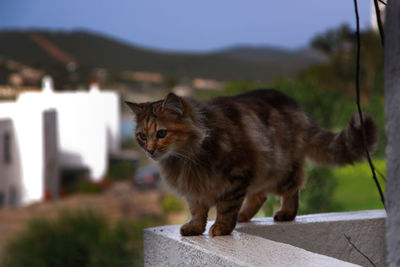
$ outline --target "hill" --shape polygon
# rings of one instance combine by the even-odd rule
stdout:
[[[40,30],[27,31],[6,30],[8,31],[0,31],[0,56],[9,59],[13,59],[25,64],[37,67],[45,70],[56,65],[65,64],[67,60],[73,60],[80,66],[91,68],[103,68],[113,71],[132,70],[139,71],[156,72],[176,78],[186,77],[191,78],[198,77],[221,80],[243,79],[269,81],[281,75],[294,75],[311,64],[323,60],[320,56],[311,51],[302,50],[294,51],[289,51],[277,48],[265,47],[247,47],[243,46],[205,53],[184,53],[155,51],[143,48],[96,33],[85,31],[60,32]]]

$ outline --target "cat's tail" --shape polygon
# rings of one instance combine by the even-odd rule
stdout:
[[[352,117],[345,129],[338,133],[333,133],[326,130],[314,123],[311,124],[313,125],[309,128],[308,141],[306,152],[307,157],[313,161],[319,163],[337,165],[351,164],[355,162],[363,160],[366,156],[364,145],[363,136],[359,115],[357,114]],[[376,148],[378,133],[376,124],[372,117],[363,114],[367,147],[371,153]]]

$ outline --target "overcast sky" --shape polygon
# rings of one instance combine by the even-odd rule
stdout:
[[[322,32],[329,28],[337,27],[344,23],[349,23],[354,29],[355,21],[353,0],[199,0],[0,0],[0,29],[8,29],[45,28],[59,30],[87,29],[105,34],[138,45],[166,50],[195,51],[206,51],[239,44],[252,45],[270,45],[294,49],[306,46],[314,35]],[[359,0],[359,6],[361,25],[364,29],[370,25],[370,0]]]

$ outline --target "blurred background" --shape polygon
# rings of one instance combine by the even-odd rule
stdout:
[[[142,228],[168,224],[181,224],[190,218],[185,202],[165,187],[155,166],[141,152],[134,139],[134,118],[122,101],[140,102],[158,100],[171,91],[183,96],[205,99],[222,95],[231,95],[258,88],[276,88],[297,99],[312,118],[326,128],[339,132],[357,110],[355,102],[355,19],[353,1],[344,0],[328,1],[309,0],[303,1],[220,0],[189,1],[179,0],[162,1],[98,0],[79,1],[23,0],[0,0],[0,261],[6,266],[142,266]],[[300,214],[383,208],[367,162],[341,168],[328,168],[307,164],[308,182],[301,196]],[[385,163],[385,150],[383,92],[383,56],[372,2],[365,0],[359,3],[361,30],[361,99],[364,110],[375,118],[379,125],[380,136],[378,148],[373,157],[379,178],[384,185]],[[279,199],[270,197],[257,216],[271,216],[279,207]],[[215,218],[215,210],[211,210],[210,219]]]

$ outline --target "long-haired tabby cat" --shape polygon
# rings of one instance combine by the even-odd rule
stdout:
[[[337,165],[347,164],[362,160],[365,155],[361,127],[358,116],[353,116],[345,129],[341,132],[336,134],[323,129],[308,118],[297,102],[277,90],[256,90],[232,97],[219,97],[206,101],[198,101],[187,98],[183,98],[171,93],[163,100],[146,103],[134,103],[126,102],[136,115],[136,139],[147,155],[159,163],[161,173],[166,182],[187,200],[192,216],[191,220],[180,228],[183,236],[202,234],[205,230],[208,211],[211,206],[216,206],[217,214],[216,220],[210,229],[210,235],[215,236],[231,234],[237,222],[249,221],[257,212],[270,194],[281,196],[281,208],[274,216],[274,221],[289,221],[295,218],[299,205],[299,192],[305,182],[304,166],[306,157],[318,163]],[[366,138],[369,150],[373,149],[377,140],[377,128],[372,117],[365,116]]]

